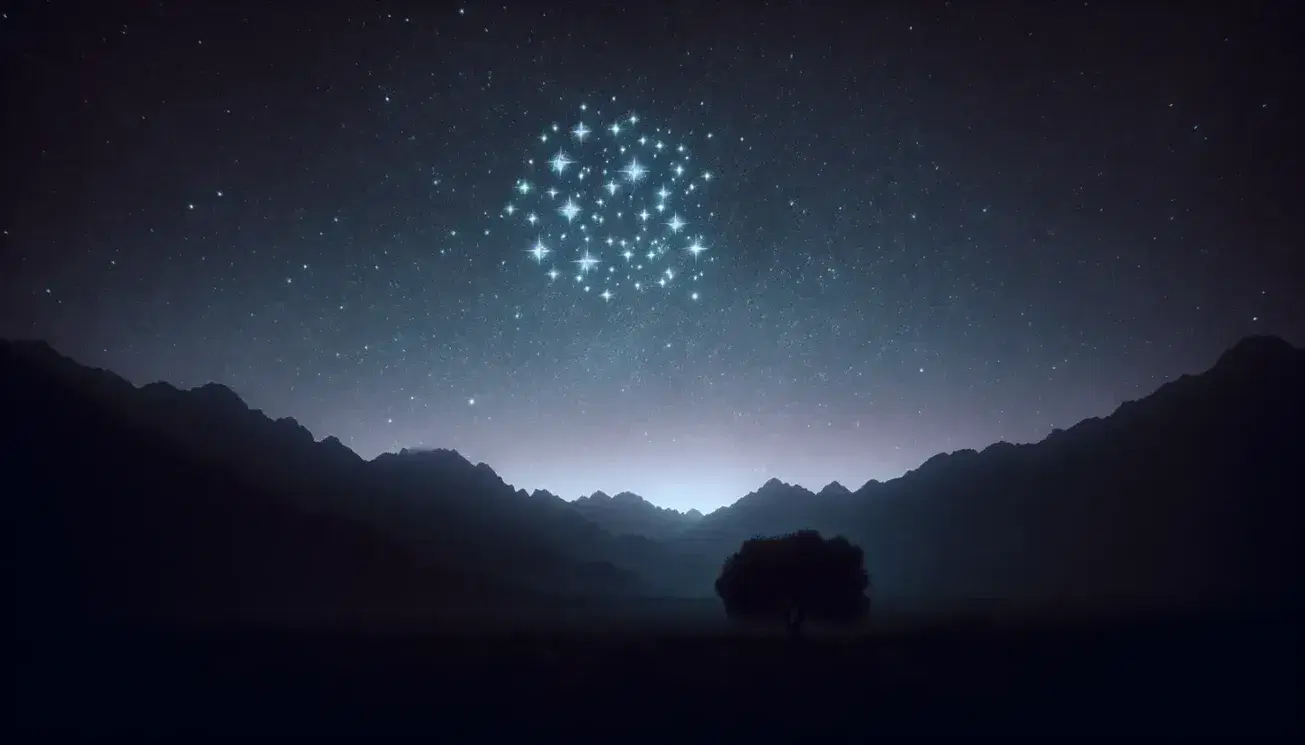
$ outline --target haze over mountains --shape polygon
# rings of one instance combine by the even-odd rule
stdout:
[[[631,493],[595,494],[570,503],[546,492],[515,490],[484,464],[473,464],[450,450],[404,451],[364,461],[330,436],[318,442],[292,419],[269,420],[221,384],[180,391],[162,382],[135,388],[112,373],[83,367],[36,341],[0,344],[6,489],[16,523],[16,578],[21,616],[118,614],[208,619],[372,617],[443,612],[458,606],[503,607],[555,598],[706,597],[723,559],[747,537],[809,528],[847,536],[865,548],[878,603],[956,609],[977,598],[1030,607],[1129,608],[1280,604],[1299,598],[1301,471],[1305,447],[1305,351],[1268,337],[1245,339],[1204,373],[1179,379],[1101,419],[1089,419],[1031,446],[1004,444],[936,456],[901,478],[852,490],[833,483],[816,492],[773,480],[729,506],[705,515],[662,509]]]

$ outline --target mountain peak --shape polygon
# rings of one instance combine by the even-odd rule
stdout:
[[[824,487],[818,493],[819,496],[845,496],[851,494],[851,491],[837,481],[832,481]]]
[[[1280,337],[1269,335],[1244,337],[1219,357],[1214,369],[1260,370],[1280,365],[1298,355],[1300,351]]]
[[[242,410],[249,408],[236,392],[227,386],[218,383],[210,382],[190,390],[189,393],[207,404],[227,408]]]
[[[636,504],[645,503],[647,500],[638,495],[628,491],[622,491],[611,498],[615,501]]]

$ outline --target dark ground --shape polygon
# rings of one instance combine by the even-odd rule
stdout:
[[[793,644],[780,637],[718,633],[658,633],[645,629],[528,633],[361,633],[258,630],[191,632],[112,628],[20,632],[15,678],[17,726],[21,731],[351,734],[430,733],[480,740],[498,733],[587,734],[620,741],[648,733],[674,734],[678,739],[720,735],[984,732],[1019,733],[1295,734],[1301,729],[1300,633],[1295,619],[1279,617],[1029,629],[961,624],[924,631],[885,630],[858,636],[818,636]]]

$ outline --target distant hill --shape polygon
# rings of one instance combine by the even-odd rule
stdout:
[[[641,536],[655,540],[667,540],[675,537],[702,518],[702,513],[696,510],[681,512],[672,509],[659,507],[630,492],[621,492],[613,497],[599,491],[587,497],[582,497],[571,503],[578,512],[612,534]]]
[[[1234,346],[1207,372],[1173,381],[1142,400],[1124,403],[1109,417],[1086,420],[1033,445],[994,444],[981,452],[968,450],[938,455],[897,480],[869,483],[849,496],[828,488],[817,494],[772,480],[756,492],[706,517],[673,543],[677,550],[706,557],[719,556],[748,537],[807,528],[845,535],[865,547],[877,598],[885,602],[958,605],[967,599],[987,598],[1017,605],[1083,607],[1181,607],[1298,602],[1305,440],[1305,352],[1277,338],[1249,338]]]

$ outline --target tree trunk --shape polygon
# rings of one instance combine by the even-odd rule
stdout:
[[[791,639],[799,639],[801,632],[801,628],[804,618],[804,609],[799,605],[795,605],[790,609],[787,620],[787,630],[788,634]]]

